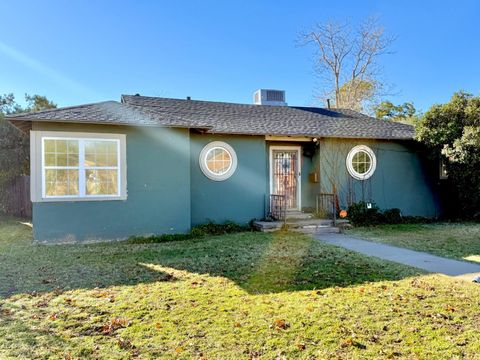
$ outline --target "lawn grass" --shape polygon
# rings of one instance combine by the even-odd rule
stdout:
[[[480,286],[440,276],[427,276],[415,269],[366,257],[314,241],[311,237],[290,233],[245,233],[157,244],[143,244],[123,242],[110,244],[42,246],[32,243],[29,229],[12,219],[0,220],[0,358],[97,358],[114,359],[137,358],[147,359],[166,358],[313,358],[432,357],[475,357],[480,351]]]
[[[436,224],[411,224],[385,225],[370,227],[360,227],[349,230],[349,234],[354,235],[377,242],[390,244],[398,246],[431,253],[440,256],[476,262],[480,262],[480,223],[438,223]]]

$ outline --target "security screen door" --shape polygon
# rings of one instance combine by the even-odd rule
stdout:
[[[300,148],[296,147],[272,147],[271,150],[271,194],[286,195],[286,206],[287,210],[300,210],[300,183],[299,179],[300,175]]]

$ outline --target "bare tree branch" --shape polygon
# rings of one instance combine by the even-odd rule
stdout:
[[[375,98],[381,91],[384,85],[380,78],[381,71],[377,61],[380,56],[388,53],[388,49],[394,40],[386,35],[384,29],[378,23],[378,18],[369,18],[361,24],[354,33],[349,23],[337,23],[331,22],[324,24],[316,24],[313,29],[300,35],[299,42],[302,46],[310,45],[315,47],[315,72],[322,77],[327,85],[325,93],[335,97],[335,107],[349,108],[357,110],[364,110],[365,104]]]

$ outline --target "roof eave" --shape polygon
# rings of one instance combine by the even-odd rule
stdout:
[[[5,119],[7,120],[15,127],[21,131],[27,135],[32,128],[32,121],[19,120]]]
[[[415,138],[412,136],[372,136],[348,135],[329,135],[317,133],[292,133],[270,132],[269,133],[263,132],[252,132],[248,133],[244,132],[224,131],[208,131],[209,134],[237,135],[258,136],[271,136],[298,137],[327,138],[350,139],[355,139],[388,140],[396,140],[411,141],[415,141]]]
[[[43,123],[56,123],[94,125],[120,126],[139,127],[152,127],[169,128],[192,129],[198,129],[206,131],[210,130],[213,127],[209,126],[195,125],[167,124],[134,124],[126,122],[94,122],[90,120],[76,120],[50,119],[46,120],[27,118],[5,118],[16,127],[22,130],[26,128],[31,131],[33,121],[34,122]],[[21,125],[23,124],[29,124],[27,125]]]

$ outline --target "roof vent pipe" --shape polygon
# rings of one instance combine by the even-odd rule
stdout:
[[[188,96],[187,95],[186,100],[191,100],[191,98],[192,97]]]
[[[327,103],[327,108],[330,109],[331,109],[330,99],[326,99]]]

